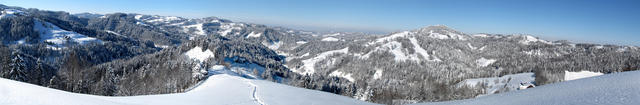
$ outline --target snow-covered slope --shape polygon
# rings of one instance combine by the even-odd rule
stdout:
[[[121,97],[114,97],[87,95],[67,92],[29,84],[11,80],[0,78],[0,104],[3,105],[340,105],[373,104],[366,102],[357,100],[347,97],[324,92],[293,87],[285,85],[262,80],[249,79],[225,74],[218,74],[210,77],[195,88],[185,93]]]
[[[473,99],[453,101],[429,103],[422,103],[419,105],[636,105],[640,104],[640,77],[640,71],[630,71],[628,72],[624,72],[611,74],[576,80],[540,86],[535,88],[519,91],[480,97]]]
[[[97,43],[101,43],[102,41],[98,39],[84,35],[71,31],[64,30],[55,25],[52,24],[48,22],[43,22],[39,20],[34,20],[34,25],[33,27],[35,31],[39,32],[42,41],[47,42],[54,44],[54,47],[64,47],[65,44],[71,44],[68,42],[72,42],[80,44]]]
[[[0,19],[5,18],[15,17],[17,14],[24,14],[24,12],[20,10],[12,9],[6,9],[2,11],[0,11]]]
[[[307,74],[311,74],[315,73],[315,69],[316,63],[320,62],[320,61],[328,58],[328,56],[335,54],[339,54],[348,53],[348,49],[349,49],[348,47],[342,49],[329,51],[318,54],[317,55],[316,57],[308,59],[301,61],[305,64],[300,68],[294,69],[291,70],[294,72],[299,73],[304,75]],[[297,71],[301,69],[303,69],[306,71]],[[332,64],[330,63],[323,63],[326,64]]]
[[[591,77],[596,76],[603,75],[603,73],[587,71],[573,72],[565,71],[565,76],[564,80],[566,81],[579,79]]]
[[[486,86],[484,95],[493,94],[497,92],[502,92],[516,90],[519,88],[521,83],[531,84],[536,81],[535,80],[534,73],[520,73],[516,74],[507,75],[500,77],[478,78],[470,79],[466,79],[459,83],[458,86],[466,85],[468,86],[475,87],[479,85],[483,85]]]
[[[327,41],[331,42],[332,41],[339,41],[340,39],[332,37],[327,37],[325,38],[324,38],[320,41]]]

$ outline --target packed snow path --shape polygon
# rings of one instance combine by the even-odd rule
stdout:
[[[462,100],[443,102],[427,103],[423,103],[420,105],[640,105],[640,71],[630,71],[628,72],[615,73],[604,75],[569,81],[559,83],[540,86],[534,88],[523,90],[505,93],[491,95],[480,97],[473,99]]]
[[[352,98],[324,92],[294,87],[262,80],[248,79],[237,76],[225,74],[218,74],[211,76],[197,87],[187,92],[183,93],[138,96],[116,97],[99,96],[73,93],[53,89],[25,83],[6,79],[0,77],[0,105],[373,105],[375,104],[357,100]]]
[[[261,100],[260,99],[257,95],[257,85],[256,85],[252,83],[246,79],[243,80],[252,87],[253,87],[252,91],[251,95],[252,93],[252,97],[254,101],[255,101],[260,105],[267,105]]]

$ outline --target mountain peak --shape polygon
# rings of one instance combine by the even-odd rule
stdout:
[[[454,30],[450,28],[445,25],[437,24],[439,25],[435,25],[427,26],[420,29],[424,30]]]
[[[462,34],[462,33],[455,30],[444,25],[430,25],[432,26],[427,26],[416,30],[417,32],[424,33],[436,33],[447,34],[451,32],[451,33]]]
[[[417,32],[424,33],[431,33],[435,32],[438,33],[447,34],[449,32],[461,34],[461,33],[455,30],[444,25],[432,25],[430,26],[423,27],[421,28],[416,30]]]

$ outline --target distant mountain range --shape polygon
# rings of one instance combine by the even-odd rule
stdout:
[[[477,96],[512,91],[518,83],[542,85],[565,81],[566,72],[586,71],[605,74],[637,70],[640,66],[640,48],[633,46],[627,46],[573,43],[566,41],[546,41],[530,35],[472,34],[460,32],[443,25],[429,26],[419,29],[397,32],[386,35],[376,35],[348,32],[322,33],[233,21],[212,17],[194,19],[178,17],[124,13],[102,14],[81,13],[75,14],[0,5],[0,32],[2,44],[0,48],[1,77],[71,92],[111,96],[126,96],[185,92],[201,83],[213,74],[233,74],[244,78],[264,80],[304,88],[318,90],[355,98],[360,100],[384,104],[402,104],[422,102],[432,102],[473,98]],[[525,76],[515,76],[532,79],[492,79],[497,81],[485,81],[481,78],[499,78],[504,76],[519,75],[530,73]],[[481,80],[472,85],[468,81]]]

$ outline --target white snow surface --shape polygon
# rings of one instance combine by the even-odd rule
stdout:
[[[539,49],[535,50],[525,51],[523,51],[523,53],[528,55],[535,56],[543,56],[544,54],[544,52],[543,52]]]
[[[380,47],[377,47],[376,50],[380,49],[387,50],[394,55],[394,60],[397,61],[402,61],[409,60],[416,61],[420,61],[420,60],[417,55],[413,54],[408,54],[404,52],[406,52],[403,48],[401,43],[396,41],[391,41],[391,42],[384,44]]]
[[[525,38],[519,42],[526,45],[527,45],[534,42],[539,42],[547,44],[552,44],[552,43],[541,39],[535,38],[537,37],[529,36],[528,35],[523,37]]]
[[[300,68],[297,68],[298,70],[295,69],[292,69],[292,71],[303,75],[307,74],[311,75],[311,74],[315,73],[315,66],[319,61],[329,58],[327,57],[334,54],[347,53],[348,53],[348,47],[347,47],[343,49],[329,51],[318,54],[315,57],[301,61],[303,62],[303,66]],[[299,71],[299,70],[299,69],[303,69],[306,71]]]
[[[206,35],[206,31],[204,31],[203,27],[203,23],[199,23],[201,24],[195,24],[191,25],[183,26],[183,30],[185,33],[189,33],[189,31],[193,29],[194,31],[195,29],[194,33],[198,35]]]
[[[211,76],[196,87],[188,92],[182,93],[134,96],[126,96],[118,97],[100,96],[72,93],[39,86],[21,82],[0,78],[0,104],[3,105],[375,105],[375,104],[362,101],[339,95],[318,91],[300,88],[285,85],[262,80],[250,79],[224,74],[220,74]]]
[[[379,43],[383,43],[383,44],[377,47],[376,47],[374,51],[381,51],[379,50],[387,51],[393,54],[395,58],[394,59],[394,60],[399,61],[403,61],[407,60],[419,62],[423,59],[429,61],[434,61],[436,62],[443,61],[438,58],[429,54],[428,51],[421,47],[413,32],[405,31],[401,32],[395,33],[394,34],[384,37],[376,39],[376,41],[371,42],[364,46],[369,46],[378,44]],[[409,39],[413,47],[414,52],[416,53],[410,54],[406,53],[409,52],[404,48],[400,42],[393,40],[398,38],[405,38]],[[368,58],[371,53],[370,51],[369,53],[362,55],[364,54],[355,54],[355,55],[360,57],[361,58]]]
[[[412,33],[408,31],[402,31],[404,32],[399,32],[388,36],[377,39],[375,42],[369,43],[371,46],[371,44],[380,43],[385,41],[389,41],[397,38],[406,37],[410,34]]]
[[[232,33],[233,31],[234,30],[240,30],[243,28],[239,26],[245,25],[244,24],[228,23],[221,23],[221,27],[220,25],[221,30],[224,30],[222,31],[218,31],[218,32],[221,36],[225,36],[231,34],[234,34]]]
[[[422,55],[423,58],[430,61],[442,61],[439,59],[434,57],[434,59],[432,59],[428,58],[432,55],[428,54],[428,53],[425,49],[420,46],[422,45],[420,45],[415,37],[409,38],[410,40],[410,41],[414,47],[414,49],[416,52],[417,53],[421,55]]]
[[[300,44],[305,44],[309,42],[304,41],[298,41],[295,43]]]
[[[4,14],[20,14],[25,13],[23,11],[15,9],[6,9],[1,13]]]
[[[245,37],[247,38],[255,37],[259,37],[263,34],[262,33],[258,33],[252,32]]]
[[[430,30],[429,32],[429,36],[430,38],[441,39],[451,39],[462,40],[466,40],[466,37],[465,39],[464,35],[457,34],[449,31],[445,31],[447,32],[446,35],[441,34],[433,31],[434,30]]]
[[[355,82],[355,79],[350,75],[352,75],[351,73],[347,73],[336,70],[329,74],[329,76],[344,78],[351,82]]]
[[[478,65],[480,67],[485,67],[497,61],[496,59],[491,59],[481,58],[477,60],[476,61],[476,65]]]
[[[588,78],[545,85],[529,89],[518,91],[491,95],[472,99],[441,102],[427,103],[421,103],[415,105],[640,105],[640,77],[640,71],[630,71],[628,72],[623,72]]]
[[[340,41],[340,39],[332,37],[327,37],[325,38],[324,38],[320,41]]]
[[[195,47],[188,51],[184,53],[186,56],[190,58],[198,61],[203,62],[209,58],[213,58],[214,56],[214,55],[212,51],[208,49],[204,51],[198,46]]]
[[[276,42],[266,43],[262,43],[263,45],[268,47],[268,48],[273,50],[278,51],[279,48],[281,48],[279,47],[285,43],[282,43],[279,41]]]
[[[373,78],[374,80],[379,79],[382,77],[383,70],[381,69],[376,69],[376,71],[373,76]]]
[[[473,34],[475,35],[471,35],[474,37],[490,37],[486,34]]]
[[[566,81],[575,80],[579,79],[586,78],[590,77],[603,75],[604,74],[599,72],[585,71],[575,72],[565,71],[565,75],[564,80]]]
[[[43,22],[39,20],[35,19],[34,22],[34,30],[36,30],[40,35],[41,40],[46,42],[50,42],[56,45],[56,47],[63,47],[66,43],[67,41],[71,41],[75,42],[79,44],[98,43],[99,43],[103,42],[101,40],[74,32],[70,31],[64,30],[53,24],[48,22]]]
[[[137,20],[140,20],[143,16],[144,15],[137,15],[133,17]]]
[[[501,77],[478,78],[472,79],[466,79],[456,85],[460,86],[465,85],[473,87],[479,84],[484,84],[486,87],[487,85],[486,94],[492,94],[498,91],[503,88],[508,88],[513,91],[513,90],[517,90],[520,86],[520,83],[531,83],[535,82],[535,80],[534,73],[517,73],[519,74],[515,74],[505,75]]]
[[[474,50],[478,48],[473,46],[469,43],[467,43],[467,45],[470,49]]]
[[[106,32],[120,36],[122,36],[122,35],[116,32],[108,30],[105,30]]]
[[[0,19],[5,18],[15,17],[17,13],[18,14],[24,14],[24,12],[19,10],[13,9],[6,9],[2,11],[0,11]]]

